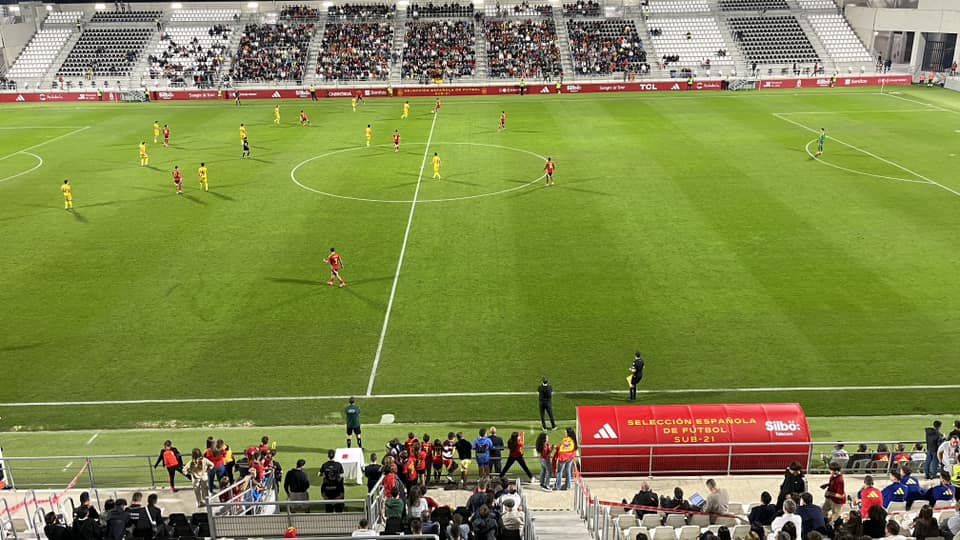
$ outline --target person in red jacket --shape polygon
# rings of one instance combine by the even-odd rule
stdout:
[[[155,463],[154,468],[156,468],[162,463],[168,472],[170,488],[176,494],[175,477],[177,472],[190,479],[182,470],[183,466],[182,456],[179,450],[173,446],[171,440],[166,440]]]
[[[526,474],[532,483],[533,476],[524,460],[523,453],[524,443],[522,433],[518,432],[512,432],[507,442],[508,454],[508,458],[506,463],[500,474],[501,479],[505,477],[513,463],[517,463]]]
[[[831,473],[828,483],[821,486],[825,491],[825,501],[822,508],[824,514],[828,520],[835,519],[839,517],[846,502],[846,497],[843,477],[840,463],[836,462],[829,463],[829,469]]]
[[[875,488],[872,476],[866,475],[864,479],[864,484],[857,497],[861,507],[860,510],[861,516],[867,516],[871,507],[877,506],[883,508],[883,500],[882,493],[879,489]]]

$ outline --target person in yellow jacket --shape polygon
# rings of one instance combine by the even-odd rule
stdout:
[[[554,490],[569,490],[577,453],[577,444],[575,431],[568,427],[565,432],[565,435],[558,446],[556,454],[557,458],[557,472]],[[561,488],[561,481],[563,484]]]
[[[72,187],[69,183],[69,180],[65,179],[61,187],[61,191],[63,195],[64,199],[64,204],[65,210],[69,211],[73,209],[73,204]]]

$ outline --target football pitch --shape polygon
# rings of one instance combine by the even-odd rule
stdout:
[[[519,421],[536,414],[536,385],[544,374],[555,384],[557,416],[570,419],[577,404],[624,403],[626,373],[636,349],[648,359],[642,403],[800,401],[810,416],[954,413],[957,388],[949,374],[960,345],[960,174],[960,96],[947,91],[905,88],[896,92],[849,90],[746,93],[445,98],[440,114],[432,114],[433,100],[411,100],[411,118],[400,120],[402,99],[368,100],[353,113],[348,100],[224,103],[25,105],[0,110],[0,356],[5,390],[0,407],[0,431],[210,425],[304,425],[341,422],[345,397],[358,396],[368,423],[389,412],[402,422]],[[344,259],[345,288],[329,287],[325,257],[334,246]],[[171,127],[171,147],[153,143],[152,122]],[[73,185],[75,212],[65,212],[59,188],[65,178]],[[202,192],[195,172],[202,161],[209,167],[210,193]],[[545,158],[556,161],[556,186],[544,187]],[[241,160],[240,123],[247,127],[253,155]],[[184,171],[184,195],[175,195],[171,172],[176,164]],[[822,158],[813,158],[821,126],[829,136]],[[148,143],[150,167],[139,167],[137,145]],[[441,179],[431,178],[434,152],[442,159]],[[497,130],[501,110],[508,114],[507,130]],[[310,116],[311,126],[298,125],[300,108]],[[393,152],[393,130],[401,134],[400,152]],[[281,124],[273,124],[273,106],[281,106]],[[371,147],[363,139],[368,123],[374,132]]]

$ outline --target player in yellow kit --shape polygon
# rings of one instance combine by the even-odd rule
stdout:
[[[274,124],[280,124],[280,109],[278,104],[274,109]]]
[[[149,157],[147,153],[147,147],[145,141],[142,141],[139,146],[139,151],[140,165],[141,167],[149,165]]]
[[[199,180],[204,192],[208,192],[208,170],[204,162],[201,162],[200,166],[198,169],[198,174]]]
[[[240,124],[239,133],[240,133],[240,137],[241,143],[246,137],[247,139],[247,131],[244,125],[245,124]]]
[[[405,119],[408,118],[409,114],[410,106],[408,101],[406,101],[403,105],[403,110],[402,114],[401,119]]]
[[[158,141],[158,140],[160,133],[160,129],[161,129],[159,124],[157,120],[153,124],[153,129],[154,141],[155,145]]]
[[[351,103],[353,113],[354,112],[356,112],[357,108],[357,99],[355,96],[351,98]]]
[[[70,185],[68,180],[64,180],[63,184],[61,187],[61,191],[63,195],[64,199],[65,210],[72,210],[73,208],[72,186]]]
[[[441,160],[436,151],[432,158],[433,172],[434,170],[433,179],[439,179],[441,178],[440,174]]]
[[[371,145],[372,133],[372,129],[370,124],[368,124],[365,131],[366,143],[367,148]]]

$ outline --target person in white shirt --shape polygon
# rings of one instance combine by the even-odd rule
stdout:
[[[802,520],[800,516],[795,514],[798,505],[791,499],[787,499],[783,504],[783,510],[784,514],[775,518],[771,524],[771,532],[768,536],[768,540],[775,540],[777,535],[786,523],[792,522],[798,532],[802,530]]]
[[[497,503],[501,508],[505,506],[507,500],[513,500],[513,507],[519,510],[521,498],[516,489],[516,485],[512,480],[508,485],[506,490],[502,492],[501,496],[497,499]]]
[[[358,529],[354,530],[351,535],[353,537],[375,537],[378,535],[377,531],[368,528],[369,524],[368,519],[360,519],[358,525]]]
[[[941,444],[937,451],[937,455],[942,471],[952,475],[953,471],[953,466],[957,464],[960,457],[960,437],[953,435],[950,439]]]
[[[515,504],[514,499],[510,498],[505,500],[503,506],[503,512],[501,516],[502,523],[505,530],[516,530],[522,533],[524,522],[524,515],[520,512]]]

